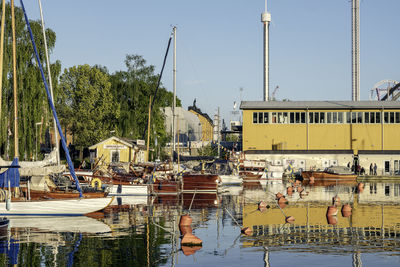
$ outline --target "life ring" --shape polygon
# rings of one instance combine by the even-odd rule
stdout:
[[[101,179],[97,178],[93,178],[95,179],[92,179],[91,183],[91,187],[95,188],[99,190],[100,190],[102,186],[102,182]]]

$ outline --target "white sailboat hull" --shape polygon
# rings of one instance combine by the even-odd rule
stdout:
[[[27,201],[25,202],[11,202],[11,206],[9,210],[6,209],[6,203],[1,201],[0,206],[0,215],[31,216],[78,216],[101,210],[105,208],[113,202],[113,198],[108,197],[106,198],[78,199],[58,200]]]
[[[221,178],[221,183],[224,185],[232,185],[236,184],[238,185],[242,183],[243,181],[243,180],[240,176],[236,175],[219,175],[220,180]]]
[[[109,195],[113,196],[124,195],[130,195],[145,196],[150,195],[149,185],[113,185],[110,190]]]

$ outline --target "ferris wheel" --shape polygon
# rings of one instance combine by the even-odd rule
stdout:
[[[371,90],[370,95],[370,100],[384,101],[389,100],[394,101],[400,98],[400,84],[398,81],[394,80],[382,80],[375,84]]]

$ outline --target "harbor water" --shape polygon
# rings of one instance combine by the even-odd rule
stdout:
[[[0,266],[193,266],[378,266],[400,266],[400,181],[352,183],[338,183],[334,181],[323,185],[298,185],[293,187],[293,193],[288,194],[288,188],[293,184],[277,180],[223,188],[219,194],[190,194],[154,196],[119,196],[107,209],[86,216],[72,217],[9,217],[9,226],[1,231],[0,244]],[[202,240],[201,244],[182,244],[182,228],[179,224],[182,215],[190,215],[192,221],[189,227],[193,235]],[[337,207],[337,214],[326,216],[331,206]],[[286,201],[276,201],[278,191],[284,195]],[[345,205],[352,208],[348,213],[342,209]],[[295,220],[288,220],[290,216]]]

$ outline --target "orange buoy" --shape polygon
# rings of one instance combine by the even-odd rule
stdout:
[[[248,236],[252,234],[253,232],[251,228],[247,227],[241,229],[241,233],[242,233]]]
[[[333,197],[332,200],[332,204],[335,205],[340,205],[340,199],[337,195]]]
[[[194,254],[194,253],[202,248],[202,246],[181,246],[182,251],[185,256],[189,256]]]
[[[200,245],[202,244],[202,240],[194,235],[190,233],[188,233],[183,236],[181,242],[181,246],[182,244],[191,245]]]
[[[352,209],[350,205],[348,204],[346,204],[342,206],[341,212],[343,217],[350,217],[352,213]]]
[[[283,197],[283,194],[279,192],[276,194],[276,199],[280,199],[279,198]]]
[[[327,210],[327,214],[325,215],[330,216],[337,215],[337,207],[335,206],[329,206]]]
[[[295,180],[295,185],[300,185],[301,183],[301,181],[299,180]]]
[[[190,226],[192,222],[192,218],[189,215],[185,214],[187,215],[182,215],[180,219],[179,225],[182,226]]]
[[[292,216],[288,216],[285,218],[285,222],[289,223],[293,223],[295,220],[296,219]]]
[[[262,213],[263,212],[269,208],[270,206],[265,203],[264,201],[260,201],[258,204],[258,211],[259,209]]]
[[[361,194],[363,192],[364,188],[364,183],[360,182],[358,185],[358,190]]]
[[[278,206],[282,209],[283,209],[287,206],[287,202],[285,203],[278,203]]]
[[[315,178],[312,176],[308,179],[310,180],[310,184],[313,184],[315,182]]]
[[[327,216],[326,215],[328,224],[332,225],[336,225],[337,223],[337,217],[335,216]]]
[[[297,192],[301,193],[304,189],[300,186],[297,187]]]
[[[287,204],[288,202],[285,197],[281,197],[278,201],[278,204],[283,203]]]
[[[186,225],[180,225],[179,228],[182,236],[188,233],[192,234],[192,227],[189,225],[190,226]]]
[[[294,187],[290,186],[288,187],[287,188],[287,193],[290,197],[293,193],[293,188]]]

